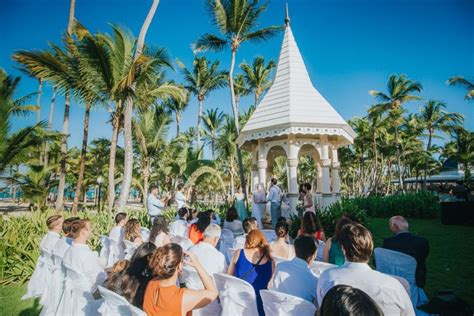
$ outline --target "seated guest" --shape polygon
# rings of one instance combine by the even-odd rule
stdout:
[[[427,240],[420,236],[414,235],[409,232],[409,225],[405,218],[401,216],[395,216],[389,219],[389,227],[394,236],[384,239],[382,247],[388,249],[404,253],[416,259],[417,264],[415,277],[417,286],[423,288],[426,282],[426,270],[427,272],[425,261],[429,253],[429,245]]]
[[[203,238],[203,234],[208,225],[211,223],[211,220],[209,212],[200,212],[198,215],[198,219],[196,223],[192,224],[189,229],[189,239],[195,244],[199,243]]]
[[[415,315],[415,313],[410,298],[401,283],[393,277],[371,269],[368,263],[372,255],[373,249],[373,240],[369,231],[363,225],[350,223],[343,226],[341,230],[341,235],[339,240],[346,258],[346,261],[343,266],[324,271],[321,275],[318,283],[317,294],[318,302],[321,306],[324,297],[329,290],[333,287],[340,284],[349,285],[365,292],[379,305],[385,315]]]
[[[113,239],[119,243],[123,241],[124,237],[124,227],[127,222],[127,214],[125,213],[117,213],[115,217],[115,224],[116,224],[112,229],[109,234],[109,238]]]
[[[234,234],[234,238],[235,237],[243,234],[242,222],[239,219],[236,208],[235,207],[231,207],[227,209],[226,217],[224,223],[223,228],[228,229]]]
[[[205,229],[204,233],[203,240],[196,245],[190,248],[189,252],[194,254],[207,272],[211,276],[216,273],[227,273],[227,266],[225,256],[215,248],[218,243],[221,235],[221,227],[215,224],[211,224]],[[203,289],[202,284],[200,280],[189,280],[189,283],[186,279],[186,284],[187,288],[198,289]],[[191,284],[196,283],[198,284]]]
[[[301,227],[299,231],[299,235],[305,235],[314,236],[317,240],[326,241],[326,238],[319,219],[314,212],[308,212],[308,211],[304,213],[303,218],[301,223]]]
[[[176,287],[178,274],[183,268],[184,253],[181,247],[176,244],[171,243],[157,249],[150,259],[149,266],[153,273],[153,279],[149,282],[145,293],[143,309],[148,316],[169,315],[185,315],[192,310],[204,307],[214,301],[218,294],[217,290],[213,281],[193,253],[186,253],[189,261],[185,263],[195,268],[204,286],[204,290],[195,290]]]
[[[211,223],[214,224],[221,225],[221,220],[218,214],[218,213],[211,209],[207,210],[211,219]]]
[[[71,226],[73,222],[80,219],[79,217],[72,217],[65,219],[63,223],[62,228],[64,236],[57,241],[54,246],[52,253],[61,257],[63,257],[64,254],[67,249],[71,246],[73,241],[73,237],[71,231]]]
[[[242,226],[245,234],[243,235],[238,236],[234,239],[233,248],[238,249],[243,249],[246,241],[246,237],[249,232],[258,228],[257,220],[253,217],[249,217],[251,218],[246,218],[243,222]]]
[[[325,244],[324,249],[323,257],[323,261],[340,266],[344,265],[345,257],[343,253],[342,248],[340,244],[341,232],[342,227],[347,224],[352,223],[352,220],[345,216],[342,216],[336,223],[335,228],[335,232],[333,237],[329,238]]]
[[[152,274],[149,265],[149,260],[157,248],[153,242],[146,242],[139,246],[134,253],[129,263],[121,270],[111,274],[105,283],[105,287],[124,297],[130,303],[142,309],[145,291],[149,281],[152,279]]]
[[[249,232],[246,237],[245,248],[234,252],[234,255],[228,269],[228,274],[244,280],[251,284],[255,291],[257,298],[257,306],[259,315],[264,315],[262,300],[260,294],[260,290],[267,289],[270,280],[273,274],[274,267],[274,263],[270,254],[270,249],[264,234],[259,229],[254,229]]]
[[[300,236],[295,240],[294,244],[296,255],[297,256],[290,261],[283,261],[277,265],[272,283],[272,289],[276,291],[299,297],[313,303],[316,303],[316,292],[318,279],[309,268],[310,264],[314,261],[317,251],[317,244],[313,237],[307,236]]]
[[[45,263],[45,259],[43,253],[38,259],[35,269],[27,287],[27,292],[22,298],[22,300],[34,297],[42,296],[46,282],[49,277],[49,272]],[[60,239],[60,232],[61,232],[64,219],[61,215],[54,215],[47,218],[46,223],[48,230],[47,234],[43,237],[40,243],[40,249],[50,253],[54,250],[55,245]]]
[[[190,218],[191,214],[188,208],[184,207],[183,207],[179,209],[178,208],[177,216],[178,214],[178,219],[169,224],[169,234],[174,235],[172,236],[188,237],[188,219]]]
[[[150,233],[149,242],[155,243],[156,247],[160,247],[171,242],[169,237],[167,233],[168,233],[168,223],[166,219],[163,215],[159,215],[155,217],[153,221],[153,225]]]
[[[143,239],[142,237],[140,227],[141,229],[140,222],[136,219],[131,219],[127,221],[127,222],[124,229],[124,240],[126,240],[134,243],[139,245],[143,243]]]
[[[293,259],[295,256],[295,250],[294,246],[288,243],[289,225],[286,220],[282,220],[277,222],[275,229],[276,237],[277,235],[277,240],[273,241],[270,245],[270,250],[273,257],[278,257],[284,259]]]
[[[332,287],[325,296],[318,312],[320,316],[384,316],[383,312],[377,304],[371,297],[361,290],[347,285],[339,285]]]
[[[73,244],[68,249],[64,255],[63,260],[63,265],[75,271],[81,275],[88,281],[87,285],[82,284],[81,287],[85,291],[78,291],[68,290],[67,281],[70,276],[66,277],[65,289],[61,298],[56,315],[74,315],[78,310],[85,315],[93,314],[96,310],[100,301],[95,301],[92,299],[97,297],[97,285],[101,285],[107,277],[107,275],[100,263],[97,252],[91,250],[87,244],[88,239],[92,236],[91,222],[87,219],[81,219],[72,223],[71,231],[74,238]]]

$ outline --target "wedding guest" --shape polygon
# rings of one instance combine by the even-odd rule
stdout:
[[[187,207],[183,207],[179,209],[178,208],[177,216],[178,214],[178,219],[172,222],[169,226],[169,234],[174,235],[172,236],[188,237],[188,219],[192,216],[190,211]]]
[[[346,216],[342,216],[336,223],[335,228],[335,232],[333,237],[329,238],[325,244],[324,249],[323,257],[323,261],[340,266],[344,265],[345,257],[341,247],[340,240],[342,237],[342,227],[347,224],[353,223],[353,221]]]
[[[245,206],[245,196],[243,192],[241,187],[239,187],[237,193],[235,193],[234,198],[234,206],[236,209],[240,219],[243,220],[248,217],[247,212],[247,210]]]
[[[204,286],[204,290],[195,290],[177,287],[177,283],[178,275],[183,268],[184,253],[182,249],[179,245],[171,243],[157,249],[150,259],[149,266],[153,273],[153,279],[148,284],[145,294],[143,309],[148,316],[169,315],[185,315],[192,310],[204,307],[214,301],[218,294],[215,284],[199,261],[193,253],[185,253],[190,260],[185,263],[195,268]]]
[[[112,273],[105,283],[105,287],[124,297],[130,303],[142,309],[145,291],[149,281],[152,279],[152,272],[149,266],[149,260],[157,248],[153,242],[146,242],[139,246],[135,251],[129,263],[126,261],[127,263],[123,270]]]
[[[244,280],[251,284],[255,291],[257,299],[257,306],[259,315],[264,315],[263,305],[259,290],[267,289],[274,270],[274,262],[271,256],[269,246],[264,234],[259,229],[254,229],[248,233],[245,244],[245,248],[235,252],[228,269],[228,274]]]
[[[286,221],[287,220],[283,220],[278,222],[276,226],[275,231],[278,240],[273,241],[270,245],[270,249],[272,256],[284,259],[293,259],[295,256],[295,250],[294,246],[288,243],[289,225]]]
[[[316,292],[318,279],[310,269],[310,265],[315,259],[317,251],[317,245],[313,237],[307,236],[299,236],[294,243],[296,257],[291,260],[280,262],[276,267],[275,273],[272,282],[272,289],[276,291],[299,297],[313,303],[316,303]]]
[[[237,212],[237,210],[233,206],[227,209],[226,217],[224,223],[223,228],[231,230],[235,237],[243,234],[244,232],[242,227],[242,223],[239,219]]]
[[[126,213],[120,212],[122,213],[117,213],[115,217],[115,225],[112,229],[109,234],[109,238],[113,239],[119,243],[123,241],[124,237],[124,227],[126,224],[128,219]]]
[[[400,282],[392,277],[372,269],[368,264],[371,258],[373,250],[373,242],[372,235],[363,225],[350,223],[342,227],[339,241],[346,258],[346,262],[342,266],[324,271],[321,275],[318,284],[317,294],[318,302],[321,306],[324,297],[329,290],[333,287],[340,284],[349,285],[365,292],[379,305],[385,315],[415,315],[414,309],[409,296]]]
[[[281,203],[282,197],[281,199],[282,193],[280,188],[277,184],[277,179],[272,177],[271,182],[271,186],[270,186],[268,195],[266,200],[270,202],[271,202],[270,208],[271,212],[272,227],[275,229],[277,221],[278,218],[281,217]]]
[[[189,231],[189,239],[195,244],[199,243],[203,238],[203,234],[205,230],[208,227],[211,222],[210,214],[207,212],[200,212],[198,215],[198,221],[190,226]]]
[[[305,212],[301,223],[301,227],[299,231],[299,235],[307,235],[315,237],[317,240],[326,241],[326,239],[325,234],[320,221],[319,219],[314,212]]]
[[[257,184],[255,190],[252,195],[252,217],[256,218],[258,226],[259,229],[263,229],[262,218],[262,217],[265,212],[266,205],[267,203],[265,195],[264,185],[262,184]]]
[[[168,233],[168,223],[166,219],[163,215],[159,215],[154,218],[154,219],[152,228],[150,234],[149,241],[155,244],[157,246],[155,247],[160,247],[171,242]]]
[[[140,227],[141,229],[140,223],[138,220],[133,218],[133,219],[128,220],[124,228],[124,240],[126,240],[134,243],[138,245],[142,244],[143,243],[143,239],[142,237]]]
[[[174,199],[177,205],[177,209],[179,209],[183,207],[187,207],[187,198],[184,192],[185,191],[185,187],[183,183],[179,183],[177,187],[177,191],[175,194]]]
[[[426,282],[426,274],[427,270],[425,261],[429,253],[429,245],[428,240],[420,236],[409,233],[409,226],[407,220],[401,216],[395,216],[389,219],[389,228],[393,235],[394,236],[384,239],[382,247],[388,249],[404,253],[415,258],[417,263],[416,268],[415,277],[417,286],[423,288]]]
[[[153,222],[153,218],[158,215],[162,215],[162,209],[164,208],[166,204],[169,200],[169,196],[167,195],[161,199],[158,198],[158,187],[156,186],[151,186],[149,190],[149,194],[147,198],[147,207],[148,213],[151,219],[151,222]]]
[[[234,240],[233,247],[235,249],[243,249],[246,241],[246,238],[248,233],[253,230],[258,229],[257,221],[255,218],[251,217],[245,219],[242,224],[244,235],[237,236]]]
[[[310,212],[315,213],[315,208],[313,200],[313,197],[311,192],[311,188],[312,188],[310,183],[305,183],[303,186],[304,193],[303,202],[303,207],[305,208],[305,212]]]
[[[320,316],[336,316],[334,315],[343,316],[384,316],[383,312],[377,304],[368,294],[361,290],[348,285],[338,285],[332,288],[325,296],[318,312]]]

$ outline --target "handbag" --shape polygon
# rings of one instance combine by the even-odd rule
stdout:
[[[263,259],[264,257],[264,255],[262,255],[258,261],[256,262],[258,263],[252,264],[252,268],[244,274],[241,278],[243,280],[245,280],[247,276],[251,274],[253,272]]]

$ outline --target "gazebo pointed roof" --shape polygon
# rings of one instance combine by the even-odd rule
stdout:
[[[237,142],[240,147],[253,142],[261,138],[271,138],[290,134],[313,135],[327,135],[337,139],[338,145],[347,145],[353,143],[353,139],[356,135],[354,131],[313,85],[310,78],[289,24],[288,13],[285,19],[286,27],[275,77],[271,87],[258,105],[239,135]]]

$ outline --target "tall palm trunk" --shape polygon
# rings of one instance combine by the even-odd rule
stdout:
[[[41,120],[41,97],[42,93],[43,81],[42,79],[38,79],[39,82],[37,96],[37,122],[38,124]]]
[[[424,170],[424,177],[423,186],[423,190],[427,191],[427,185],[428,167],[428,163],[429,165],[428,158],[425,163]],[[429,134],[428,141],[426,149],[427,153],[430,150],[431,146],[432,139],[432,135],[433,131],[431,127],[429,129]]]
[[[91,101],[87,101],[84,120],[83,141],[80,159],[79,172],[78,178],[76,186],[75,195],[72,208],[72,213],[73,215],[77,214],[78,203],[81,192],[84,176],[85,163],[87,150],[88,139],[89,125],[90,112],[91,106]],[[84,194],[88,190],[84,190]]]
[[[60,167],[60,175],[58,187],[58,194],[56,202],[56,211],[62,211],[64,206],[64,195],[66,171],[67,146],[68,130],[69,122],[70,100],[70,93],[71,92],[67,91],[65,97],[65,105],[63,121],[62,132],[61,154]]]
[[[404,192],[403,177],[401,169],[401,157],[399,141],[398,129],[396,125],[395,127],[395,133],[396,149],[397,167],[398,171],[399,185],[400,186],[399,189],[403,192]]]
[[[124,137],[125,141],[124,144],[125,150],[124,173],[121,193],[119,198],[117,211],[120,212],[124,210],[129,194],[132,180],[133,162],[132,122],[133,106],[134,104],[132,96],[127,97],[125,102],[124,123]],[[153,0],[152,4],[140,32],[137,42],[137,46],[134,58],[135,62],[139,58],[142,52],[147,31],[152,21],[160,0]],[[135,84],[132,84],[131,90],[135,91]]]
[[[240,132],[239,121],[239,111],[237,107],[235,96],[233,76],[234,68],[235,67],[236,47],[232,47],[231,60],[229,75],[229,83],[231,95],[231,101],[234,114],[234,121],[236,133],[236,137],[238,137]],[[241,149],[237,146],[237,156],[241,186],[244,194],[245,203],[248,204],[245,177],[242,159]]]
[[[49,117],[48,121],[48,125],[47,127],[49,131],[50,129],[51,131],[54,114],[54,110],[55,102],[57,91],[57,85],[55,85],[53,89],[53,93],[51,101]],[[49,142],[46,142],[45,146],[44,159],[44,167],[45,169],[48,165],[49,161],[49,152],[50,148],[49,146]]]
[[[196,132],[196,148],[199,149],[200,147],[200,134],[201,124],[203,109],[203,99],[205,99],[201,96],[198,96],[198,101],[199,105],[198,110],[198,118]]]
[[[122,110],[122,100],[119,100],[117,104],[115,114],[112,120],[113,129],[112,134],[111,141],[109,162],[108,179],[108,209],[110,212],[113,208],[115,200],[115,167],[116,153],[120,123],[120,114]]]
[[[178,137],[180,133],[180,128],[181,114],[178,112],[175,113],[176,121],[176,137]]]
[[[374,131],[373,136],[373,148],[374,162],[373,179],[374,191],[376,195],[378,190],[377,175],[377,162],[378,158],[376,142],[376,134]]]
[[[144,162],[144,165],[142,170],[143,178],[143,197],[144,207],[146,207],[146,200],[145,198],[148,193],[149,189],[149,185],[150,169],[150,163],[149,158],[146,158]]]

